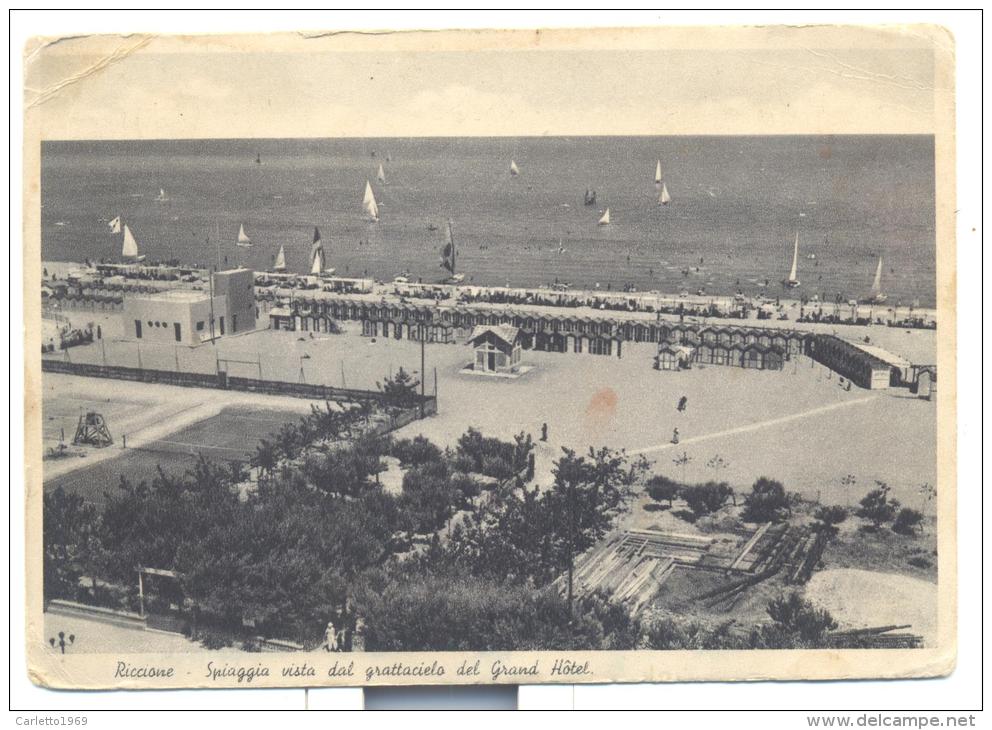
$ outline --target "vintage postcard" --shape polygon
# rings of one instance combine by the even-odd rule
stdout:
[[[952,671],[956,652],[954,107],[953,38],[938,26],[820,26],[501,31],[37,38],[25,50],[25,174],[27,645],[31,680],[52,688],[246,687],[397,684],[622,682],[936,676]]]

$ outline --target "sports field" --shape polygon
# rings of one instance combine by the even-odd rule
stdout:
[[[298,417],[293,413],[252,409],[244,406],[227,407],[220,413],[161,438],[147,441],[136,447],[121,448],[120,444],[108,447],[117,451],[116,456],[47,480],[44,489],[51,490],[61,486],[67,491],[82,494],[87,501],[99,504],[104,501],[104,494],[117,488],[122,475],[132,482],[151,481],[156,475],[159,468],[168,473],[182,473],[194,466],[200,453],[214,462],[247,461],[259,440],[278,430],[281,425]]]

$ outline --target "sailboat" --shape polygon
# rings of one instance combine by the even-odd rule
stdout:
[[[794,246],[794,250],[790,272],[787,279],[782,280],[782,284],[787,288],[795,288],[800,286],[800,282],[797,278],[798,254],[798,241],[799,235],[797,231]]]
[[[882,258],[879,256],[870,295],[865,302],[871,304],[883,304],[887,299],[887,295],[881,291]]]
[[[374,194],[369,181],[367,180],[362,204],[366,215],[371,222],[377,222],[379,218],[378,206],[376,202]]]
[[[165,202],[169,200],[169,199],[164,190],[160,188],[160,191],[158,195],[154,200],[157,202]]]
[[[285,271],[287,267],[286,264],[284,246],[281,245],[277,255],[273,266],[273,270],[277,272],[281,272]]]
[[[584,200],[584,205],[588,206],[590,205],[594,205],[596,201],[596,194],[595,190],[587,188],[585,193]]]
[[[442,250],[441,259],[441,266],[447,270],[451,275],[446,281],[446,283],[458,284],[464,280],[464,274],[460,274],[456,273],[456,249],[453,234],[452,224],[449,218],[447,225],[446,243]]]
[[[660,159],[656,163],[655,180],[655,184],[659,186],[662,182],[662,175]]]
[[[385,175],[383,167],[381,163],[378,168],[377,177],[377,181],[381,184],[385,184]]]
[[[610,210],[608,207],[598,222],[598,225],[603,226],[610,224]]]
[[[313,243],[311,249],[311,275],[318,276],[322,274],[327,275],[332,275],[336,272],[334,268],[325,266],[326,262],[325,252],[323,247],[319,229],[315,227],[314,232]]]
[[[510,166],[510,175],[515,177],[519,175],[520,171],[514,160],[511,159]]]
[[[121,233],[121,216],[118,215],[108,223],[108,225],[112,234],[116,234]]]
[[[248,248],[254,246],[250,238],[247,234],[245,230],[243,222],[240,226],[236,244],[239,248],[240,247]]]
[[[127,260],[133,262],[139,262],[146,258],[138,253],[138,247],[135,239],[129,227],[125,224],[123,228],[124,233],[122,251],[122,257]]]
[[[671,200],[670,194],[667,189],[667,184],[663,183],[661,191],[659,198],[659,203],[662,205],[667,205]]]

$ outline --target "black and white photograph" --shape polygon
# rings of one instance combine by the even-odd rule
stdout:
[[[270,687],[934,676],[952,671],[955,653],[955,506],[954,195],[941,181],[952,167],[953,90],[942,29],[825,27],[492,32],[350,36],[98,36],[36,41],[26,75],[28,119],[25,284],[28,330],[28,652],[33,682],[56,688]]]

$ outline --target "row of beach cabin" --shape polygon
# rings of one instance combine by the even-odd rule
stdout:
[[[573,313],[554,313],[508,308],[446,307],[408,302],[373,301],[344,297],[333,298],[297,296],[290,303],[272,304],[269,309],[270,325],[274,329],[328,331],[335,320],[360,320],[364,336],[464,344],[478,327],[512,327],[516,333],[515,344],[525,350],[582,353],[622,357],[624,342],[659,343],[654,365],[658,370],[679,370],[695,364],[732,366],[758,370],[783,370],[786,362],[805,354],[864,388],[876,388],[911,384],[917,377],[909,362],[876,348],[833,336],[794,329],[636,319]],[[935,368],[929,368],[935,380]]]
[[[758,344],[764,347],[778,347],[791,355],[804,352],[811,333],[785,329],[720,326],[653,320],[494,308],[466,307],[444,307],[406,302],[377,302],[360,299],[297,296],[289,303],[273,306],[269,311],[272,328],[309,331],[328,331],[330,321],[350,320],[362,321],[365,336],[420,340],[422,336],[433,342],[463,342],[477,326],[509,325],[520,330],[524,348],[561,352],[584,352],[622,356],[622,342],[643,342],[656,343],[671,341],[695,346],[701,344],[743,345]]]
[[[687,369],[694,364],[737,366],[751,369],[766,370],[782,370],[788,355],[782,348],[774,346],[765,346],[758,344],[704,344],[693,346],[665,341],[660,344],[655,360],[655,368],[661,370],[674,370]]]

